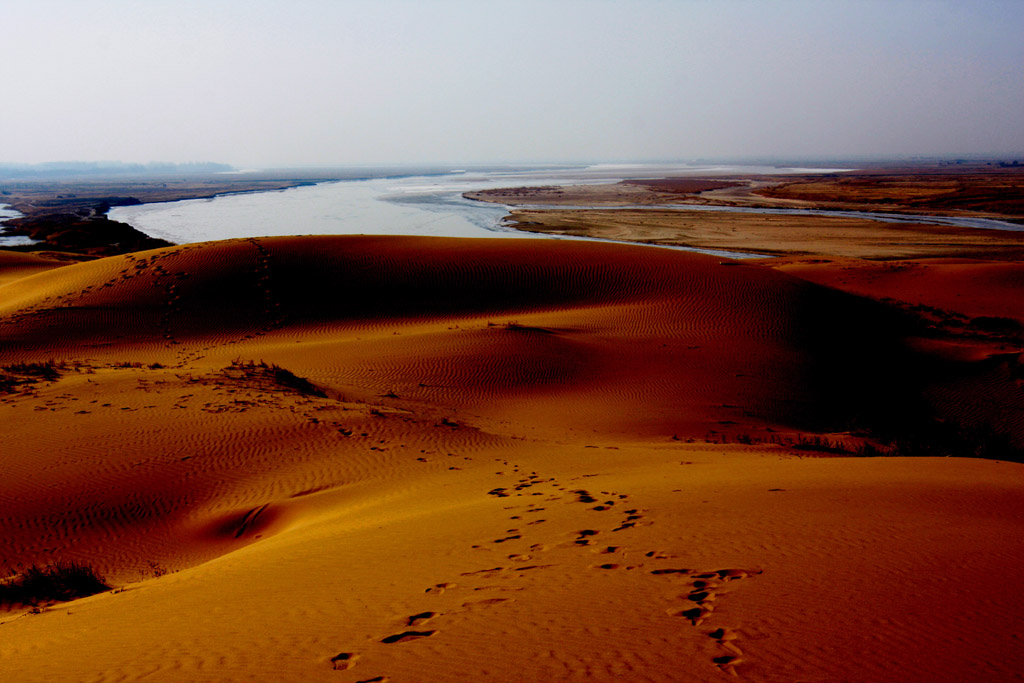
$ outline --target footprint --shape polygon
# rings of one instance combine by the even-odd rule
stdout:
[[[333,669],[339,671],[347,670],[353,666],[360,655],[352,653],[343,652],[331,658]]]
[[[431,587],[425,590],[426,593],[439,594],[444,593],[446,589],[453,588],[457,587],[457,584],[451,583],[441,583]]]
[[[463,576],[471,576],[484,574],[488,575],[498,573],[505,570],[505,567],[497,567],[469,572],[465,572],[460,575]]]
[[[711,606],[700,606],[679,612],[677,615],[690,620],[692,625],[699,626],[708,616],[712,611]]]
[[[742,658],[743,652],[736,643],[738,639],[738,635],[735,631],[725,628],[719,628],[708,635],[716,639],[720,647],[728,653],[726,656],[731,656],[738,659],[732,660],[732,663],[740,663],[738,658]]]
[[[708,636],[720,642],[733,641],[738,639],[738,635],[734,630],[723,627],[715,630],[708,634]]]
[[[761,574],[763,570],[724,569],[716,571],[715,573],[718,577],[727,580],[734,580],[746,578]],[[700,578],[711,578],[709,577],[697,577]]]
[[[597,502],[597,499],[590,495],[589,491],[583,490],[577,490],[572,492],[578,497],[576,502],[585,503],[593,503]]]
[[[438,631],[434,630],[430,630],[428,631],[406,631],[386,637],[379,642],[386,644],[391,644],[400,643],[427,637],[434,635]]]
[[[432,611],[426,611],[421,613],[409,616],[406,625],[412,627],[428,621],[437,615],[437,613]]]
[[[646,557],[659,560],[666,559],[671,559],[676,556],[659,551],[650,551],[644,554]]]
[[[734,676],[738,675],[735,669],[736,666],[744,662],[744,660],[741,656],[731,654],[713,658],[713,662],[719,666],[723,671]]]
[[[706,602],[713,602],[716,598],[715,594],[708,591],[700,591],[691,593],[687,597],[687,599],[696,603],[701,606]]]
[[[477,600],[463,603],[462,608],[469,610],[475,610],[507,602],[515,601],[511,598],[489,598],[487,599]]]

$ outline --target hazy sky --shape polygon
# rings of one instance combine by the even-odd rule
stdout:
[[[520,1],[172,0],[0,0],[0,48],[4,93],[0,100],[0,162],[31,162],[65,160],[220,161],[244,167],[316,164],[604,160],[678,160],[714,156],[828,157],[834,155],[1024,154],[1024,0],[807,0],[568,0]]]

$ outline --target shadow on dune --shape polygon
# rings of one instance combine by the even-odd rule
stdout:
[[[697,421],[702,410],[724,424],[739,420],[819,432],[867,430],[891,440],[909,432],[920,434],[934,425],[920,388],[933,371],[932,361],[910,352],[904,343],[914,323],[890,307],[756,266],[725,263],[704,255],[612,244],[526,240],[504,241],[398,237],[307,237],[233,240],[171,248],[71,266],[31,278],[44,297],[23,297],[7,309],[0,328],[0,346],[41,358],[86,356],[110,346],[216,344],[289,330],[343,331],[360,327],[393,327],[442,321],[504,322],[504,337],[467,337],[464,343],[425,341],[415,353],[393,354],[392,374],[416,370],[416,385],[483,386],[499,402],[502,393],[540,388],[567,401],[609,396],[596,410],[629,415],[627,422],[643,433],[674,433],[673,425]],[[398,343],[381,342],[374,361],[385,364]],[[544,325],[518,319],[543,316]]]

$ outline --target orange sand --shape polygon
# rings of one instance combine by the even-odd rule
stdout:
[[[67,261],[61,261],[33,254],[4,250],[0,250],[0,286],[31,275],[66,265]]]
[[[958,259],[903,260],[879,262],[850,259],[836,259],[824,262],[781,261],[771,266],[808,280],[876,299],[889,298],[915,305],[923,305],[957,313],[968,317],[991,316],[1008,316],[1024,323],[1024,263]]]
[[[1,396],[0,559],[11,571],[61,558],[91,564],[120,590],[27,612],[24,607],[0,613],[0,670],[4,681],[102,680],[207,681],[578,681],[1019,680],[1024,663],[1018,632],[1024,593],[1024,465],[974,459],[818,458],[777,445],[734,445],[735,439],[806,431],[833,432],[912,408],[924,380],[905,345],[906,332],[883,305],[765,268],[680,252],[597,243],[373,237],[238,239],[102,259],[13,278],[0,286],[0,351],[4,364],[56,361],[62,377]],[[261,360],[311,380],[326,396],[306,394],[277,382]]]

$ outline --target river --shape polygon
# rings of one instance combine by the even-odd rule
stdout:
[[[15,235],[5,235],[0,232],[0,248],[11,246],[34,244],[36,242],[27,236]],[[11,208],[6,204],[0,204],[0,226],[4,221],[15,218],[19,218],[23,216],[20,212]]]
[[[640,164],[600,164],[583,167],[516,171],[469,172],[456,170],[444,175],[375,178],[331,182],[279,191],[225,195],[212,198],[112,208],[109,217],[130,224],[148,235],[179,244],[241,237],[264,236],[348,234],[411,235],[505,238],[540,237],[514,230],[501,222],[511,207],[463,199],[462,192],[501,187],[614,182],[626,178],[682,175],[776,174],[842,171],[846,169],[781,168],[758,166],[695,166]],[[764,209],[687,205],[662,205],[624,208],[673,208],[682,210],[809,214],[866,218],[887,222],[911,222],[965,226],[979,229],[1024,230],[1024,226],[989,219],[909,216],[885,213],[791,209]],[[739,256],[734,252],[696,250],[726,256]]]

